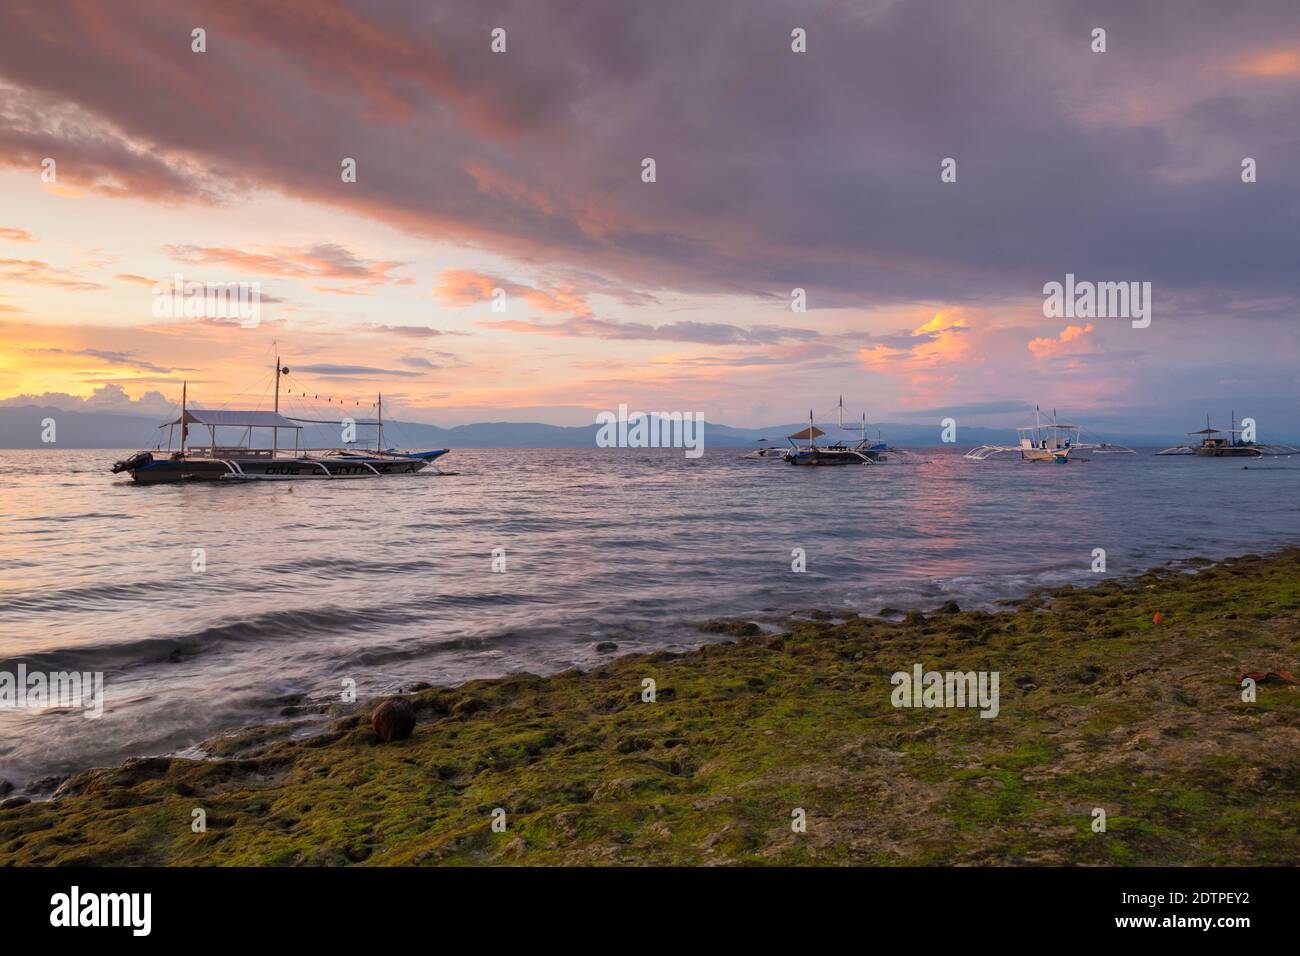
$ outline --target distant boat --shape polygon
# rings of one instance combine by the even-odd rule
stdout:
[[[785,451],[784,447],[769,442],[769,440],[764,438],[759,440],[756,448],[741,456],[742,459],[778,459],[784,456]]]
[[[1230,417],[1230,428],[1226,431],[1212,428],[1207,414],[1206,428],[1188,433],[1191,438],[1201,438],[1197,443],[1174,446],[1155,453],[1159,455],[1191,455],[1202,457],[1258,458],[1267,455],[1271,456],[1300,454],[1300,449],[1286,445],[1261,444],[1241,440],[1238,436],[1244,431],[1236,428],[1235,410]]]
[[[1035,407],[1035,424],[1017,428],[1017,443],[1013,445],[982,445],[967,452],[964,457],[971,460],[982,461],[1002,455],[1018,455],[1021,461],[1066,463],[1080,452],[1099,454],[1137,454],[1129,447],[1117,444],[1097,441],[1084,441],[1084,429],[1078,425],[1058,422],[1054,409],[1051,423],[1042,423],[1040,409]]]
[[[350,447],[327,449],[305,449],[301,447],[302,420],[279,414],[279,378],[288,372],[276,357],[275,411],[233,410],[189,410],[187,403],[187,386],[183,384],[181,416],[159,427],[168,427],[167,452],[161,452],[161,440],[156,449],[141,451],[113,465],[112,473],[128,472],[135,482],[145,484],[205,481],[326,480],[341,478],[368,478],[417,473],[450,449],[409,452],[383,449],[382,394],[378,398],[375,450],[360,450]],[[242,428],[241,443],[232,445],[218,444],[218,429]],[[271,429],[271,448],[252,448],[254,429]],[[197,445],[188,440],[193,426],[209,429],[209,444]],[[280,447],[281,430],[293,433],[293,449]],[[172,450],[177,425],[181,427],[178,451]]]

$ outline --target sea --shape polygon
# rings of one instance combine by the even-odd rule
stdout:
[[[681,651],[721,638],[700,628],[712,619],[740,617],[774,628],[786,616],[816,609],[847,615],[930,608],[951,599],[964,608],[992,608],[1041,586],[1084,585],[1190,559],[1261,553],[1300,543],[1300,456],[1252,461],[1157,457],[1152,450],[1065,464],[968,461],[952,446],[916,450],[907,464],[795,469],[777,459],[745,460],[742,449],[710,448],[698,459],[673,449],[455,450],[422,475],[368,480],[138,486],[109,467],[127,451],[0,450],[0,674],[78,672],[103,676],[102,706],[0,706],[0,790],[41,795],[62,775],[147,754],[202,754],[201,741],[252,724],[310,716],[354,689],[361,700],[425,684],[447,685],[513,673],[590,668],[615,655],[665,649]]]

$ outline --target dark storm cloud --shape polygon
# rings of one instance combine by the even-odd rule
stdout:
[[[422,237],[460,241],[587,274],[634,297],[676,291],[785,295],[804,286],[816,305],[865,305],[922,298],[964,301],[1041,293],[1042,284],[1072,272],[1081,278],[1152,281],[1156,297],[1203,289],[1233,300],[1273,296],[1277,304],[1262,317],[1295,316],[1299,183],[1294,158],[1300,77],[1257,58],[1300,45],[1300,10],[1293,2],[1004,2],[712,3],[344,3],[339,0],[221,0],[178,8],[167,3],[77,4],[49,0],[0,12],[0,161],[31,168],[44,156],[60,157],[60,178],[103,193],[213,202],[258,187],[353,210]],[[188,34],[196,23],[208,29],[208,54],[191,53]],[[1243,185],[1238,164],[1245,155],[1259,160],[1260,182]],[[790,53],[790,29],[807,28],[809,53]],[[648,155],[658,163],[658,183],[642,184],[639,163]],[[507,28],[508,53],[489,52],[489,30]],[[1089,52],[1092,27],[1108,30],[1108,53]],[[341,158],[357,159],[358,183],[340,183]],[[957,159],[957,183],[938,182],[943,157]]]

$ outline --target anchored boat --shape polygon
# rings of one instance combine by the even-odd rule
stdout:
[[[855,441],[852,430],[844,428],[843,417],[843,401],[841,396],[839,402],[839,422],[836,434],[832,434],[816,425],[811,410],[809,417],[809,425],[787,438],[791,446],[782,457],[788,464],[804,466],[825,466],[859,464],[876,464],[885,462],[894,450],[878,437],[874,442],[867,438],[867,424],[864,412]],[[818,445],[817,438],[829,438],[828,442]]]
[[[1227,431],[1212,428],[1207,414],[1206,428],[1188,433],[1193,439],[1199,438],[1199,442],[1175,446],[1159,451],[1156,455],[1189,455],[1218,458],[1224,457],[1247,458],[1300,454],[1300,449],[1287,445],[1263,444],[1241,440],[1244,429],[1238,429],[1234,410],[1231,414],[1231,425]]]
[[[964,457],[971,460],[982,461],[1002,455],[1018,455],[1021,461],[1066,463],[1074,457],[1086,459],[1086,454],[1137,454],[1130,448],[1119,444],[1084,440],[1084,429],[1078,425],[1058,422],[1054,408],[1051,423],[1042,423],[1039,407],[1035,407],[1035,424],[1017,428],[1017,443],[1013,445],[982,445],[967,452]]]
[[[279,413],[279,379],[290,372],[276,359],[275,411],[188,409],[187,385],[183,385],[181,417],[160,426],[168,428],[167,449],[163,452],[160,441],[155,449],[142,451],[113,465],[113,473],[127,472],[139,484],[203,481],[322,480],[341,478],[368,478],[417,473],[450,449],[411,452],[383,449],[382,394],[379,398],[377,421],[355,423],[376,426],[375,450],[359,450],[355,448],[306,449],[300,444],[304,421],[320,424],[343,424],[285,417]],[[241,429],[242,433],[236,444],[220,444],[217,430]],[[254,429],[270,429],[270,448],[253,447]],[[208,444],[190,442],[190,430],[195,427],[208,429]],[[281,432],[286,430],[293,435],[293,448],[281,447]],[[176,427],[180,427],[178,450],[172,452]]]
[[[771,443],[766,439],[760,439],[755,448],[747,453],[741,456],[742,459],[778,459],[783,457],[786,450],[784,447]]]

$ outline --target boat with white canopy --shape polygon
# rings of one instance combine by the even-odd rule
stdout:
[[[181,416],[160,426],[168,429],[166,452],[160,440],[153,450],[142,451],[113,465],[113,473],[127,472],[139,484],[203,481],[322,480],[415,474],[450,449],[406,452],[383,448],[382,394],[378,397],[376,421],[359,420],[350,424],[375,427],[375,449],[358,449],[355,444],[332,448],[307,449],[302,446],[303,423],[344,425],[342,421],[323,422],[280,415],[279,379],[290,372],[276,359],[276,386],[274,411],[188,409],[187,386],[183,384]],[[191,432],[207,430],[207,444],[191,441]],[[256,441],[269,435],[269,447]],[[282,432],[292,434],[292,448]],[[230,436],[235,431],[234,441],[222,441]]]
[[[1123,445],[1085,438],[1085,431],[1082,426],[1058,421],[1053,408],[1051,423],[1044,423],[1037,405],[1034,424],[1016,428],[1017,443],[1013,445],[982,445],[967,452],[964,457],[971,460],[982,461],[1005,455],[1017,455],[1021,461],[1063,463],[1077,459],[1086,460],[1089,455],[1112,454],[1137,454],[1132,449]]]
[[[1189,437],[1197,440],[1195,444],[1190,443],[1171,447],[1155,453],[1162,456],[1187,455],[1201,457],[1257,458],[1267,456],[1287,456],[1300,453],[1300,449],[1288,445],[1272,444],[1261,444],[1241,438],[1247,430],[1238,428],[1234,410],[1230,417],[1230,429],[1224,430],[1214,429],[1207,414],[1206,428],[1188,433]]]

